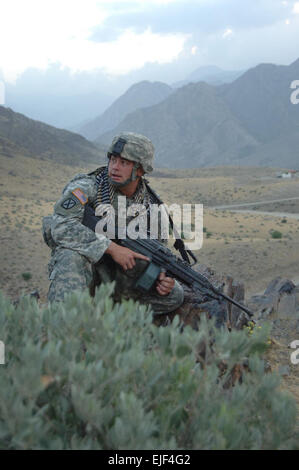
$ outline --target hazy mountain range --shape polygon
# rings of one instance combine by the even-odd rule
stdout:
[[[140,109],[130,114],[114,129],[100,136],[96,142],[108,144],[114,135],[125,130],[131,130],[148,136],[154,143],[156,150],[156,159],[159,166],[185,168],[183,167],[211,166],[218,164],[228,164],[241,153],[257,146],[257,142],[242,126],[230,110],[226,103],[219,97],[217,88],[202,82],[198,84],[186,85],[170,95],[167,99],[156,105],[145,109]]]
[[[150,70],[146,70],[142,73],[130,74],[126,77],[121,77],[120,79],[108,80],[99,72],[89,73],[81,73],[70,75],[67,70],[62,70],[53,63],[47,72],[39,71],[35,69],[29,69],[13,84],[5,83],[5,105],[33,119],[41,121],[53,126],[70,130],[76,132],[80,129],[85,136],[84,125],[97,117],[101,116],[114,101],[127,90],[136,86],[141,89],[144,77],[154,83]],[[190,82],[203,80],[209,83],[218,84],[234,80],[239,72],[226,71],[215,66],[199,67],[190,74],[186,73],[183,81],[170,85],[174,88]],[[130,107],[130,93],[125,105],[129,107],[127,113],[137,108],[153,105],[158,102],[154,92],[146,92],[137,94],[141,104],[135,103],[135,107]],[[110,122],[111,117],[110,113],[105,116],[105,121]],[[147,93],[153,95],[153,101],[146,97]],[[171,87],[167,83],[163,83],[165,89]],[[160,92],[157,85],[156,90],[158,98]],[[172,81],[175,81],[176,73],[172,75]],[[116,123],[111,121],[114,127],[124,116]],[[100,132],[105,132],[109,128],[105,128]],[[162,94],[161,99],[167,97]]]
[[[187,76],[185,80],[179,81],[172,84],[172,88],[178,88],[185,85],[189,83],[193,83],[201,81],[205,81],[207,83],[214,85],[219,85],[232,82],[244,73],[244,71],[226,71],[216,66],[202,66],[197,69]]]
[[[100,135],[116,127],[126,116],[128,114],[140,108],[151,106],[162,101],[168,97],[171,93],[173,91],[171,87],[161,82],[156,82],[142,81],[132,86],[122,95],[101,115],[95,119],[90,121],[81,127],[77,127],[76,130],[81,134],[90,140],[94,140]]]
[[[112,136],[121,131],[129,130],[142,133],[151,138],[156,148],[156,160],[158,166],[187,167],[210,166],[225,164],[232,164],[272,166],[299,166],[297,152],[299,140],[299,105],[295,105],[290,102],[291,91],[290,86],[292,81],[299,78],[299,59],[287,67],[270,64],[261,64],[246,72],[232,83],[216,86],[201,82],[187,85],[176,90],[164,100],[153,106],[137,110],[127,115],[114,129],[98,136],[95,142],[107,144],[111,141]]]
[[[103,161],[105,150],[110,143],[113,136],[120,131],[134,131],[147,135],[154,143],[156,150],[156,167],[183,168],[223,165],[254,165],[298,168],[299,122],[299,105],[291,104],[290,97],[292,91],[290,87],[291,82],[299,78],[299,59],[288,66],[281,66],[270,64],[261,64],[247,71],[232,82],[216,86],[203,81],[189,84],[176,89],[160,82],[141,81],[132,86],[95,119],[87,122],[80,128],[80,132],[94,140],[94,143],[75,133],[56,128],[28,118],[5,107],[0,106],[0,153],[12,156],[17,153],[69,163],[96,162]]]

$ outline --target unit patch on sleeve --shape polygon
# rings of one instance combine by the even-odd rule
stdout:
[[[88,202],[88,198],[80,188],[76,188],[72,193],[80,202],[83,206],[84,205]]]
[[[65,199],[61,205],[62,208],[67,209],[65,210],[71,209],[76,205],[76,201],[72,198],[67,198],[66,201]]]

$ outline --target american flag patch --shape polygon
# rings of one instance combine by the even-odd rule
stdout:
[[[80,202],[83,206],[84,205],[88,202],[88,198],[80,188],[76,188],[72,193]]]

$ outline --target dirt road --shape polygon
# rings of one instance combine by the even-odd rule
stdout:
[[[231,209],[239,207],[243,207],[261,205],[277,203],[282,202],[295,200],[299,200],[299,197],[297,196],[298,197],[284,198],[273,200],[268,200],[252,202],[246,203],[234,204],[209,207],[211,209]]]

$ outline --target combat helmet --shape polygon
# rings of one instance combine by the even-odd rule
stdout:
[[[112,142],[108,150],[107,156],[109,157],[113,154],[119,155],[125,159],[132,161],[136,163],[135,167],[141,165],[145,173],[149,173],[153,171],[154,147],[151,141],[146,137],[142,135],[131,132],[123,132],[113,138]]]

